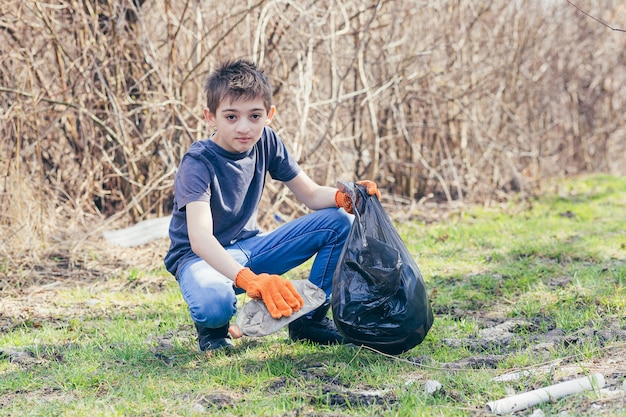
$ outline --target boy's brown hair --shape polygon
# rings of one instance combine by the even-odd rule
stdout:
[[[205,82],[204,87],[207,108],[214,113],[222,102],[223,100],[228,99],[232,101],[239,100],[252,100],[257,98],[261,98],[267,111],[271,108],[272,89],[268,77],[254,63],[241,59],[227,62],[211,73],[207,78]]]

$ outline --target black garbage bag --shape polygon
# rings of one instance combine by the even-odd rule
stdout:
[[[355,219],[334,274],[331,301],[333,318],[338,329],[348,342],[368,346],[387,354],[398,354],[409,350],[422,342],[433,323],[433,315],[423,278],[415,261],[411,256],[377,197],[367,195],[365,187],[352,183],[339,183],[340,188],[349,194],[354,204]]]

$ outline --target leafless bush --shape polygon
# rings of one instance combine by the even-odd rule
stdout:
[[[68,221],[87,226],[96,217],[128,221],[165,214],[171,210],[173,177],[180,158],[190,144],[208,134],[201,118],[203,77],[222,60],[244,57],[263,65],[273,82],[278,113],[274,124],[305,169],[322,183],[334,184],[337,179],[371,178],[378,182],[388,200],[408,202],[430,199],[454,201],[489,201],[505,198],[508,192],[532,191],[540,178],[598,171],[625,174],[625,155],[626,35],[608,29],[565,2],[488,0],[468,2],[395,0],[336,1],[254,0],[235,2],[112,0],[4,1],[0,6],[0,38],[3,64],[0,68],[0,129],[3,139],[0,161],[3,177],[0,187],[2,242],[18,242],[24,250],[32,250],[33,237],[44,243],[52,230],[68,228]],[[625,26],[626,7],[617,0],[579,1],[578,6],[617,26]],[[279,211],[287,216],[300,214],[303,209],[282,188],[272,185],[265,202],[267,216]]]

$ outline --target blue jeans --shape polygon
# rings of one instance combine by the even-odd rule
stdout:
[[[232,257],[242,265],[248,267],[256,273],[283,274],[315,256],[309,276],[311,282],[326,292],[327,297],[330,296],[334,271],[354,218],[342,209],[329,208],[317,211],[284,224],[272,231],[239,241],[225,248]],[[199,257],[197,257],[180,266],[177,278],[183,297],[188,305],[192,319],[202,327],[215,328],[227,325],[236,312],[236,294],[243,292],[240,288],[235,289],[232,281],[218,272]]]

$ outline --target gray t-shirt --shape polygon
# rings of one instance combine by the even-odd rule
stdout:
[[[297,163],[289,154],[281,138],[270,127],[265,127],[260,139],[250,151],[242,153],[233,153],[225,150],[209,139],[193,143],[183,157],[175,177],[173,214],[169,229],[171,244],[164,261],[167,270],[174,275],[182,263],[193,256],[188,236],[185,207],[188,203],[196,201],[208,201],[212,212],[214,235],[223,247],[260,233],[257,221],[258,207],[264,187],[267,172],[273,179],[284,182],[292,180],[301,170]]]

